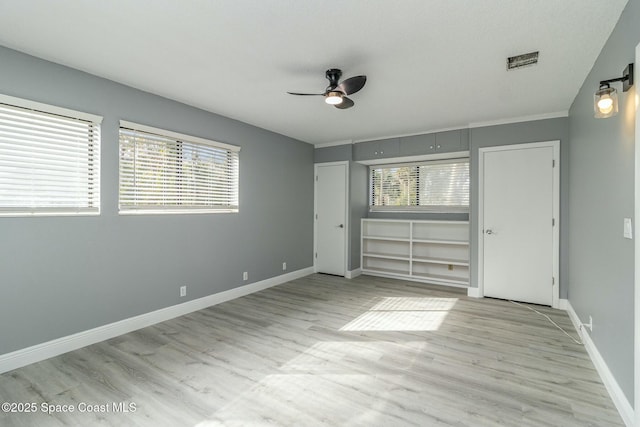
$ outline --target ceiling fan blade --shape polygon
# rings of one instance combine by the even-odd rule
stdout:
[[[361,76],[357,76],[346,79],[338,85],[338,89],[344,93],[345,95],[349,95],[357,92],[362,89],[366,82],[366,76],[362,75]]]
[[[342,97],[342,102],[339,104],[334,105],[336,108],[341,109],[345,109],[350,108],[354,106],[354,102],[349,98],[345,96]]]
[[[287,92],[288,94],[302,96],[323,96],[326,94],[322,93],[320,94],[312,93],[303,93]]]

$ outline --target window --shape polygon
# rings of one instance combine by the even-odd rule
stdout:
[[[100,204],[100,117],[7,96],[0,96],[0,215],[8,216],[89,214],[99,214]]]
[[[121,213],[192,213],[215,212],[238,212],[239,147],[238,147],[141,125],[121,121],[119,135],[120,166],[119,207]]]
[[[437,212],[468,212],[469,202],[469,158],[416,163],[375,166],[370,166],[370,207],[372,211],[411,211],[415,210]]]

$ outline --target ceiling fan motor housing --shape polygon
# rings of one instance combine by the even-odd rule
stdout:
[[[342,75],[342,71],[339,69],[328,69],[326,72],[326,77],[329,81],[330,84],[326,91],[328,91],[336,88],[338,85],[339,80]]]

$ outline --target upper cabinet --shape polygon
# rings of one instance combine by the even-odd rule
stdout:
[[[397,157],[400,153],[400,138],[391,138],[389,139],[385,139],[358,143],[354,145],[354,160],[367,160],[383,158]]]
[[[464,151],[469,150],[468,129],[450,131],[404,137],[400,138],[401,155],[405,156]]]
[[[461,132],[458,130],[453,131],[441,132],[436,134],[436,144],[434,148],[436,152],[453,152],[461,150]]]
[[[406,137],[400,138],[400,150],[401,156],[408,156],[421,155],[433,153],[436,145],[436,134],[424,134]]]
[[[405,157],[420,156],[424,156],[445,153],[467,151],[469,150],[469,129],[456,130],[396,138],[393,138],[357,143],[353,147],[353,159],[356,161],[362,161],[366,164],[376,164],[385,159],[401,158],[406,161]]]

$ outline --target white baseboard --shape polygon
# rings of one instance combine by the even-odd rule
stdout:
[[[480,298],[484,297],[482,296],[478,287],[470,287],[467,289],[467,293],[468,297],[476,298]]]
[[[570,302],[566,299],[559,299],[558,301],[558,305],[557,307],[553,307],[562,310],[568,311],[569,303]]]
[[[96,343],[202,309],[247,295],[299,278],[306,276],[313,273],[313,266],[218,293],[144,314],[105,325],[8,353],[0,355],[0,373],[9,371]]]
[[[357,268],[357,269],[349,271],[346,272],[345,277],[345,278],[350,279],[356,278],[362,274],[362,270],[361,268]]]
[[[634,410],[624,393],[618,384],[614,377],[585,328],[581,328],[582,323],[568,300],[559,300],[562,306],[562,301],[566,301],[566,310],[592,361],[603,382],[624,422],[627,427],[634,427]]]

